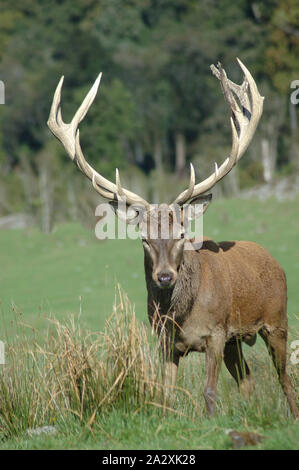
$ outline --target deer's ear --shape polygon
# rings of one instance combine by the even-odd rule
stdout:
[[[137,225],[141,222],[143,215],[144,208],[138,206],[132,205],[126,205],[125,203],[117,201],[109,201],[110,206],[112,207],[115,213],[119,219],[127,223],[128,224]]]
[[[189,217],[188,215],[189,220],[192,220],[201,216],[207,209],[212,200],[212,194],[208,194],[206,195],[202,195],[192,198],[186,208],[189,208]]]

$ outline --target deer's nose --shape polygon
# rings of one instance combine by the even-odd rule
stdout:
[[[161,286],[166,287],[170,285],[173,279],[173,274],[169,272],[163,272],[158,275],[158,279]]]

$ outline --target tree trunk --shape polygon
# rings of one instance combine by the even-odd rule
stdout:
[[[46,165],[41,165],[40,172],[40,197],[42,206],[41,207],[41,227],[43,232],[48,234],[51,230],[51,191],[49,177],[48,173],[48,169]]]
[[[276,155],[272,152],[271,151],[270,141],[266,138],[264,136],[261,141],[262,153],[263,175],[264,181],[267,183],[271,182],[272,180],[275,168]]]
[[[5,87],[4,82],[0,80],[0,104],[4,105],[5,103]]]
[[[76,195],[74,188],[74,186],[75,180],[72,184],[72,182],[68,180],[67,185],[67,191],[69,206],[69,214],[72,221],[77,221],[79,217],[78,212],[77,204]]]
[[[135,159],[136,163],[140,165],[141,164],[144,162],[144,158],[142,145],[141,145],[140,141],[137,141],[135,145]]]
[[[277,162],[277,154],[279,130],[281,125],[285,118],[284,109],[284,100],[278,96],[272,96],[267,109],[267,120],[265,120],[262,129],[261,150],[262,155],[263,173],[264,181],[267,183],[271,182],[275,173]]]
[[[20,165],[19,174],[23,184],[24,193],[26,204],[26,210],[32,214],[35,212],[34,203],[35,198],[38,193],[38,189],[35,176],[30,165],[29,160],[27,155],[20,152],[19,159],[20,157]]]
[[[154,139],[154,155],[155,168],[159,173],[163,171],[162,158],[162,148],[161,139],[157,136],[155,136]]]
[[[183,178],[186,165],[186,150],[185,139],[184,134],[178,131],[175,135],[175,153],[176,157],[175,168],[176,174],[179,179]]]
[[[296,110],[296,105],[293,104],[290,99],[289,104],[289,108],[290,124],[291,132],[290,153],[290,158],[295,170],[299,170],[299,152],[298,131],[298,124]]]
[[[238,172],[238,168],[236,167],[229,172],[227,176],[228,178],[228,182],[229,190],[230,194],[234,196],[238,194],[239,192],[239,185]]]

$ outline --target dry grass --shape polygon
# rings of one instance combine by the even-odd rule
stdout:
[[[202,355],[192,355],[182,361],[178,383],[174,394],[175,398],[171,406],[166,403],[163,382],[163,376],[158,343],[155,332],[136,319],[132,306],[124,293],[118,288],[113,311],[103,332],[93,333],[83,330],[80,324],[80,316],[64,324],[53,318],[48,320],[48,329],[42,334],[19,322],[19,332],[13,344],[6,344],[6,354],[7,364],[0,369],[0,436],[11,437],[19,435],[29,428],[58,423],[68,424],[70,415],[91,430],[99,415],[120,409],[134,414],[147,409],[174,413],[192,420],[204,420],[206,415],[202,392],[205,372]],[[220,379],[218,412],[220,417],[236,416],[245,424],[251,422],[263,428],[285,421],[289,413],[275,373],[266,350],[261,353],[258,349],[249,351],[249,362],[257,384],[256,391],[248,403],[239,394],[236,386],[223,368]],[[297,379],[294,367],[290,372],[294,381]]]
[[[136,319],[133,309],[125,294],[119,288],[114,307],[113,314],[107,319],[105,330],[99,333],[92,333],[82,330],[79,319],[72,318],[66,325],[55,319],[49,319],[46,333],[40,339],[37,331],[26,335],[26,326],[19,321],[19,333],[14,343],[6,345],[6,354],[7,362],[0,374],[0,429],[4,435],[15,435],[29,428],[53,423],[58,419],[65,421],[69,413],[91,426],[98,411],[107,410],[112,407],[139,408],[147,404],[157,402],[163,388],[158,342],[153,332]]]

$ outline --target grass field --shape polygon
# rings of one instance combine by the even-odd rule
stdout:
[[[84,338],[90,338],[86,330],[95,333],[95,338],[100,338],[107,318],[113,313],[122,317],[123,313],[113,306],[116,294],[116,284],[119,283],[135,307],[137,332],[147,324],[146,309],[146,292],[144,280],[142,247],[140,241],[124,240],[98,241],[93,233],[74,223],[59,226],[48,236],[36,230],[21,231],[13,230],[0,232],[0,252],[1,266],[0,299],[1,303],[0,336],[7,344],[7,365],[1,366],[3,375],[8,367],[15,381],[14,391],[2,383],[13,406],[9,413],[4,413],[5,400],[0,401],[0,424],[1,448],[62,448],[151,449],[224,449],[232,447],[225,430],[230,429],[255,431],[266,437],[257,448],[298,449],[299,427],[289,416],[287,407],[265,348],[259,341],[256,348],[243,348],[257,383],[256,393],[249,403],[243,400],[224,367],[220,377],[218,415],[211,420],[206,417],[202,395],[204,372],[204,356],[193,354],[181,362],[176,400],[172,409],[168,410],[150,396],[139,396],[133,400],[124,398],[124,388],[120,389],[109,404],[96,385],[94,399],[99,404],[95,407],[89,397],[88,406],[79,400],[72,409],[67,409],[65,402],[55,408],[40,395],[30,385],[39,374],[44,377],[42,384],[47,383],[46,355],[40,357],[36,350],[36,334],[40,345],[46,341],[53,326],[47,318],[54,317],[64,325],[73,314],[77,327],[73,332],[75,338],[80,328]],[[259,242],[278,260],[286,271],[288,283],[288,306],[290,329],[289,342],[298,338],[299,294],[298,283],[299,251],[297,245],[299,228],[298,201],[223,200],[213,203],[204,218],[204,233],[216,240],[246,239]],[[58,431],[56,435],[28,437],[26,428],[54,424]],[[31,355],[30,362],[23,363],[22,353],[10,359],[8,346],[14,342],[25,344]],[[135,394],[140,372],[134,369],[134,374],[125,371],[123,386],[128,387],[128,397]],[[288,361],[289,371],[294,381],[298,382],[298,366]],[[104,370],[112,385],[115,378],[109,376],[108,361],[97,372],[99,380]],[[25,412],[26,404],[36,405],[36,414]],[[108,357],[106,342],[99,350]],[[114,340],[124,347],[120,336]],[[21,368],[27,373],[14,375]],[[40,412],[45,403],[49,410]],[[73,380],[69,372],[63,377]],[[132,353],[124,349],[123,355]],[[32,357],[37,362],[33,368]],[[28,390],[28,396],[21,391]]]

